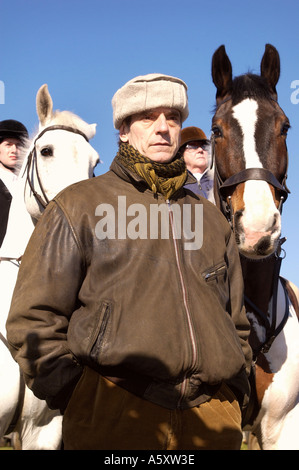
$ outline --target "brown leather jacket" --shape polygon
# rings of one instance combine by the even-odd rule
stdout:
[[[7,324],[7,332],[12,354],[22,368],[28,385],[39,398],[46,399],[51,408],[64,408],[67,400],[82,372],[84,365],[91,366],[116,383],[144,398],[167,408],[186,408],[205,402],[223,381],[231,385],[243,395],[248,394],[248,383],[245,368],[250,371],[251,351],[247,341],[249,326],[243,306],[243,284],[238,251],[229,224],[215,206],[184,188],[180,189],[168,204],[161,195],[154,195],[137,175],[131,174],[114,161],[109,172],[98,177],[70,186],[51,202],[36,227],[23,258]],[[196,249],[187,249],[186,237],[178,235],[174,208],[183,210],[184,204],[191,209],[195,230],[195,205],[203,206],[203,243]],[[170,222],[168,234],[156,237],[149,220],[157,205],[166,212]],[[147,219],[137,219],[146,213]]]

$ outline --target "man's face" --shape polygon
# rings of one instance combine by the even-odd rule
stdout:
[[[171,161],[178,151],[180,142],[181,116],[179,111],[175,109],[161,107],[148,111],[133,115],[129,125],[123,123],[120,129],[120,138],[122,142],[126,142],[130,144],[144,156],[156,162],[162,163],[166,163]]]
[[[10,138],[6,137],[0,144],[0,164],[2,164],[6,167],[10,168],[12,171],[15,167],[20,153],[19,149],[20,147],[20,141],[14,138]]]

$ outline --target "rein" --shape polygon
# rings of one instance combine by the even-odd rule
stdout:
[[[285,284],[280,276],[280,270],[283,257],[278,256],[277,252],[271,256],[275,256],[276,260],[275,268],[273,278],[273,287],[272,296],[269,303],[269,310],[266,314],[259,308],[245,295],[244,296],[245,303],[252,309],[254,314],[258,317],[265,326],[266,336],[265,340],[258,347],[253,349],[253,359],[254,363],[260,353],[268,353],[275,339],[283,329],[289,317],[289,298]],[[285,311],[282,319],[278,326],[276,326],[277,320],[277,305],[278,283],[281,280],[285,298]],[[251,260],[243,255],[239,255],[249,262],[256,262],[256,260]],[[280,247],[283,242],[284,244],[285,239],[280,240]]]
[[[21,256],[17,258],[13,257],[0,257],[0,262],[3,261],[7,261],[11,262],[18,267],[20,267],[20,263],[21,263],[22,256]]]
[[[40,205],[45,209],[49,202],[49,200],[46,194],[40,179],[40,176],[38,171],[36,149],[36,143],[46,132],[54,130],[62,130],[80,135],[88,142],[89,142],[88,138],[84,133],[77,129],[69,126],[58,125],[54,125],[46,128],[41,131],[39,135],[35,139],[33,147],[28,157],[27,163],[24,172],[24,174],[27,168],[26,182],[28,182],[30,188],[35,198]],[[30,169],[33,173],[33,166],[35,166],[35,170],[38,182],[42,195],[38,194],[38,193],[34,188],[32,181],[30,177]]]
[[[212,152],[211,167],[215,164],[215,188],[219,198],[221,210],[233,229],[233,221],[234,215],[231,200],[231,196],[225,197],[226,190],[234,187],[249,180],[256,180],[265,181],[279,191],[280,195],[280,200],[278,208],[279,212],[282,213],[282,204],[286,201],[290,191],[286,185],[288,165],[288,153],[287,159],[286,171],[281,184],[270,170],[263,168],[250,168],[242,170],[224,180],[220,177],[215,155],[215,138],[212,134],[211,143],[211,154]],[[253,351],[255,360],[259,353],[267,353],[269,350],[274,340],[283,329],[287,321],[289,314],[289,299],[285,284],[282,282],[285,298],[285,312],[281,322],[276,328],[277,316],[277,305],[278,283],[281,278],[279,277],[282,259],[279,255],[282,245],[286,239],[282,239],[277,250],[274,255],[277,259],[275,267],[272,296],[270,300],[269,307],[270,312],[265,313],[260,309],[245,295],[244,300],[265,325],[266,333],[266,339],[255,352]],[[217,107],[217,111],[221,105],[232,99],[231,97],[226,97]],[[246,256],[239,254],[242,258],[251,261]],[[277,99],[271,98],[276,104]]]

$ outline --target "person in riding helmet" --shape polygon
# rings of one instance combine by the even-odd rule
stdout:
[[[13,190],[13,187],[16,180],[16,176],[15,172],[20,153],[20,148],[24,143],[24,139],[28,138],[28,133],[26,127],[20,122],[12,119],[0,121],[0,245],[1,247],[6,231],[7,225]]]
[[[193,126],[182,129],[181,134],[181,140],[180,149],[183,154],[187,169],[196,179],[196,181],[187,183],[185,187],[206,198],[211,202],[215,204],[214,193],[213,195],[214,183],[213,172],[211,168],[210,156],[211,145],[202,129]]]

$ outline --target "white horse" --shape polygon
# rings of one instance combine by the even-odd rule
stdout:
[[[18,272],[19,263],[35,226],[48,202],[58,193],[70,184],[92,177],[94,168],[99,161],[99,155],[88,142],[96,134],[96,124],[88,124],[70,111],[53,111],[53,103],[47,85],[43,85],[37,93],[36,104],[39,121],[39,131],[28,146],[19,174],[11,205],[6,235],[0,251],[0,418],[0,438],[12,430],[18,434],[22,450],[50,450],[59,449],[61,445],[61,430],[62,418],[58,410],[49,410],[45,401],[38,400],[24,383],[18,365],[12,358],[6,346],[6,332],[5,325]]]

